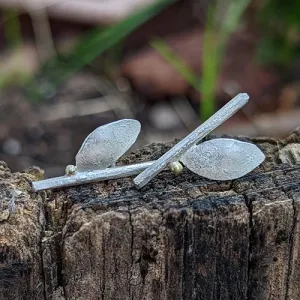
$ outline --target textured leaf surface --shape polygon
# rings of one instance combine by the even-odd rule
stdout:
[[[208,141],[192,147],[185,153],[182,156],[180,160],[188,169],[197,174],[204,177],[215,180],[229,180],[238,178],[250,172],[258,166],[264,161],[265,157],[264,153],[254,144],[243,142],[237,140],[224,138],[222,139],[216,139]]]
[[[137,138],[141,128],[139,121],[131,119],[124,119],[119,121],[114,122],[101,126],[96,129],[86,138],[76,156],[76,163],[77,171],[87,171],[103,169],[109,167],[129,149],[133,145]]]

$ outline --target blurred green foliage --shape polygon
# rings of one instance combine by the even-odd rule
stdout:
[[[287,1],[275,0],[265,0],[262,2],[262,6],[257,15],[257,20],[260,36],[261,34],[261,40],[257,48],[257,54],[260,62],[267,64],[274,64],[285,67],[293,61],[300,53],[300,1],[286,0]]]
[[[3,17],[5,21],[3,24],[4,34],[6,42],[7,42],[8,46],[12,47],[19,46],[22,42],[21,28],[18,15],[18,11],[9,9],[3,11]]]
[[[91,63],[102,54],[111,52],[111,56],[120,55],[122,47],[122,40],[139,26],[158,14],[177,0],[161,0],[146,8],[139,11],[120,22],[110,27],[93,29],[83,36],[69,54],[54,57],[44,63],[36,76],[28,81],[28,76],[9,74],[0,79],[0,89],[12,82],[26,82],[26,90],[31,101],[40,101],[46,99],[53,94],[58,86],[71,75],[83,67]],[[252,0],[215,0],[211,2],[207,15],[204,34],[202,60],[202,72],[200,78],[162,39],[154,39],[151,44],[188,82],[194,88],[201,93],[201,100],[199,115],[203,122],[216,111],[215,91],[227,43],[230,36],[241,24],[241,17]],[[300,1],[262,0],[255,14],[255,20],[261,39],[257,49],[257,56],[261,63],[278,65],[285,67],[293,62],[300,52]],[[6,40],[9,46],[19,46],[22,42],[21,31],[17,12],[13,10],[4,10],[4,31]]]
[[[227,43],[230,36],[239,26],[241,17],[245,11],[251,0],[231,0],[224,4],[224,1],[218,0],[216,3],[211,5],[208,12],[204,36],[202,62],[203,62],[202,75],[201,104],[199,113],[202,121],[203,121],[210,117],[216,110],[216,104],[215,95],[218,77],[219,76]],[[222,9],[222,15],[218,14],[217,11]]]
[[[249,4],[250,0],[232,0],[225,3],[225,7],[222,7],[224,13],[221,19],[216,12],[220,7],[221,5],[224,6],[224,1],[219,0],[211,5],[208,11],[203,43],[202,70],[202,74],[201,79],[192,69],[187,66],[183,60],[174,53],[166,43],[161,40],[156,39],[151,43],[152,47],[156,49],[187,81],[191,86],[201,93],[201,102],[199,106],[199,114],[201,121],[204,121],[210,117],[216,110],[215,92],[218,78],[226,46],[230,35],[236,30],[240,23],[240,19]]]
[[[7,45],[9,49],[16,48],[21,45],[23,41],[22,38],[21,28],[18,11],[10,9],[7,9],[2,12],[3,20],[4,18],[3,27],[4,37]],[[12,72],[6,73],[0,71],[0,89],[6,87],[10,85],[22,84],[28,77],[22,70],[18,70],[14,69]]]
[[[41,101],[52,95],[55,91],[57,86],[65,80],[72,74],[93,61],[96,58],[112,47],[119,44],[126,36],[139,26],[156,15],[176,0],[160,0],[155,3],[131,15],[117,24],[107,28],[96,28],[92,30],[83,37],[80,40],[72,51],[67,55],[52,58],[43,65],[40,71],[32,81],[27,84],[27,91],[29,98],[33,101]]]
[[[21,85],[25,82],[29,80],[29,75],[23,72],[11,72],[8,74],[6,74],[2,76],[0,74],[0,89],[2,89],[11,86]]]
[[[181,57],[176,54],[173,50],[166,42],[161,39],[155,38],[157,39],[152,40],[150,44],[153,48],[157,50],[174,68],[177,72],[179,72],[184,79],[196,90],[200,92],[201,90],[201,79],[185,62]]]

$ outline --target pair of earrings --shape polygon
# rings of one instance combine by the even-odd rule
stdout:
[[[133,180],[136,187],[141,188],[160,172],[167,167],[175,174],[179,174],[183,170],[183,165],[196,174],[214,180],[231,180],[241,177],[250,172],[264,161],[265,156],[261,150],[253,144],[239,141],[234,139],[222,138],[215,139],[198,144],[199,141],[229,118],[248,102],[249,96],[241,92],[206,121],[157,160],[124,166],[114,166],[115,162],[133,145],[139,134],[141,126],[137,120],[127,119],[114,122],[98,127],[86,138],[76,156],[76,166],[70,165],[66,167],[66,172],[64,176],[33,182],[32,185],[35,191],[64,187],[88,183],[137,175]]]

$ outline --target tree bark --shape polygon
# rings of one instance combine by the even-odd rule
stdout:
[[[0,163],[0,299],[59,299],[152,300],[275,299],[300,299],[300,170],[298,162],[300,145],[300,129],[284,140],[265,138],[247,139],[258,145],[268,157],[263,165],[244,177],[233,181],[220,182],[204,179],[187,170],[177,177],[165,170],[141,190],[135,190],[131,178],[115,180],[53,191],[34,193],[29,183],[42,177],[42,171],[37,168],[32,168],[23,173],[11,173],[5,163]],[[153,144],[125,157],[121,163],[129,163],[156,159],[169,149],[172,144]]]

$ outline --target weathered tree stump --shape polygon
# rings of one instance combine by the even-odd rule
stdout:
[[[40,177],[42,173],[35,167],[24,173],[12,173],[3,162],[0,167],[0,299],[62,299],[157,300],[256,299],[300,299],[300,170],[296,151],[300,146],[300,130],[296,130],[287,140],[263,139],[251,139],[266,153],[267,158],[263,165],[243,178],[226,182],[211,181],[197,176],[188,170],[176,177],[168,171],[163,172],[140,191],[136,190],[130,178],[110,181],[49,192],[33,193],[30,182]],[[153,144],[126,157],[123,162],[128,163],[157,158],[168,149],[170,145]],[[16,206],[12,214],[13,201]]]

